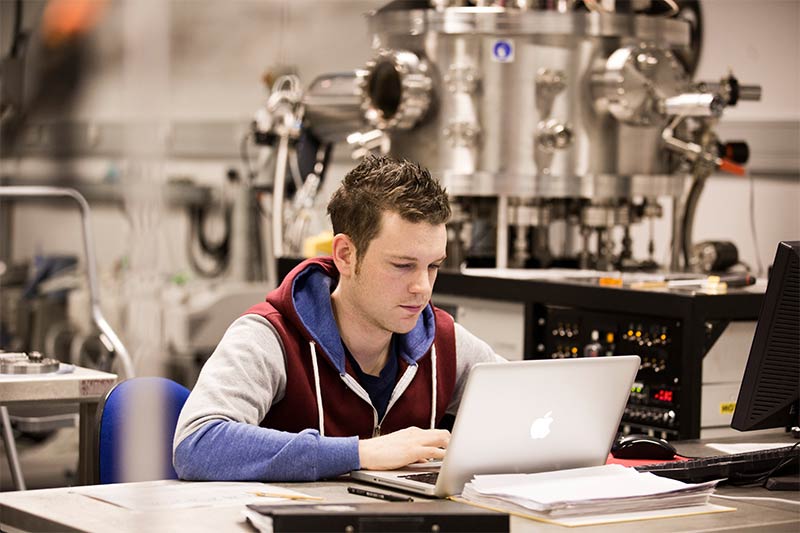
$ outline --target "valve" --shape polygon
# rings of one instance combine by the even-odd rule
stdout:
[[[382,50],[375,58],[367,63],[365,69],[358,72],[358,84],[362,100],[361,108],[368,123],[380,130],[409,130],[419,123],[424,117],[430,105],[433,83],[428,74],[428,64],[413,52],[398,50]]]

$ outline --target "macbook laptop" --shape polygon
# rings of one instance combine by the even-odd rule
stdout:
[[[470,372],[445,457],[438,472],[429,465],[412,465],[401,470],[385,471],[360,470],[351,472],[351,478],[430,496],[443,497],[460,493],[465,483],[477,474],[528,473],[604,465],[616,434],[640,361],[638,356],[607,357],[477,364]]]

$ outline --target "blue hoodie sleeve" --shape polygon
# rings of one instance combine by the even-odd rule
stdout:
[[[359,467],[358,437],[344,438],[323,437],[315,430],[291,433],[260,427],[259,423],[265,417],[273,403],[282,397],[287,377],[282,347],[275,332],[263,317],[250,314],[237,319],[226,332],[216,350],[205,364],[177,422],[173,444],[173,465],[180,478],[190,480],[242,481],[247,480],[275,481],[314,480],[339,475]]]
[[[312,481],[337,476],[359,468],[358,437],[322,437],[317,430],[305,430],[299,433],[291,433],[260,427],[245,423],[220,420],[208,423],[183,440],[175,449],[173,466],[181,479],[191,480],[290,481]]]

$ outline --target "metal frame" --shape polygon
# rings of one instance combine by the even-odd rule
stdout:
[[[93,237],[90,221],[90,208],[85,198],[74,189],[45,186],[0,186],[0,198],[69,198],[77,203],[81,214],[82,230],[82,237],[87,275],[91,315],[93,321],[103,335],[107,338],[120,362],[125,376],[129,378],[135,375],[134,367],[130,355],[121,340],[102,314],[100,306]],[[9,418],[7,407],[3,404],[0,408],[0,419],[10,468],[15,486],[18,490],[25,490],[25,485],[20,466]],[[91,439],[84,436],[90,433],[96,408],[96,403],[81,403],[80,408],[81,457],[80,474],[82,480],[92,479],[94,465],[86,464],[87,451],[85,447],[91,445]]]

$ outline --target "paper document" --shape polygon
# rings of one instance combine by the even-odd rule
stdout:
[[[291,499],[303,499],[311,497],[293,490],[258,482],[190,482],[161,480],[137,483],[114,484],[74,488],[71,492],[77,493],[122,507],[139,511],[148,511],[178,509],[197,507],[216,507],[248,504],[249,503],[285,503]],[[264,497],[256,493],[286,496],[284,497]]]
[[[783,448],[790,446],[792,444],[782,443],[738,443],[734,444],[710,443],[705,445],[726,454],[747,453],[762,450],[769,450]]]
[[[563,516],[587,514],[625,513],[645,508],[652,510],[701,505],[705,505],[717,482],[713,481],[699,484],[689,484],[614,464],[602,466],[532,474],[488,475],[475,476],[471,482],[466,484],[461,496],[463,499],[525,513],[533,512],[543,516]]]

